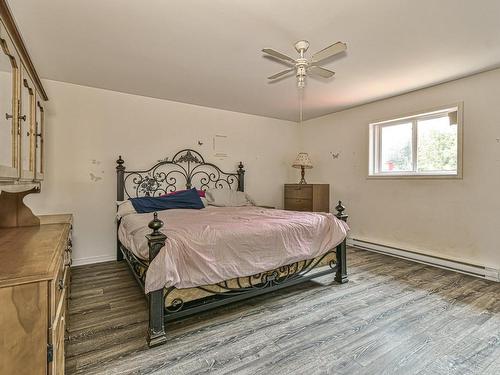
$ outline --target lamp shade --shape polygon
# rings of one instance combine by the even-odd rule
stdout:
[[[308,154],[309,153],[307,153],[302,152],[297,155],[296,159],[292,165],[292,167],[297,168],[302,168],[309,169],[313,168],[313,166]]]

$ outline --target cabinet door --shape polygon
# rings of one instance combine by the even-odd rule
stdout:
[[[43,281],[0,288],[0,301],[1,305],[0,322],[0,374],[10,374],[19,375],[23,374],[38,375],[45,375],[47,371],[47,357],[48,303],[47,281]]]
[[[10,180],[17,179],[18,175],[17,148],[16,149],[17,129],[17,115],[16,100],[18,69],[18,62],[19,60],[15,54],[15,49],[2,23],[0,21],[0,122],[0,180]]]
[[[20,150],[21,180],[33,180],[35,176],[34,174],[35,168],[35,109],[36,103],[34,86],[31,79],[24,68],[21,70],[21,97],[19,123],[20,125]]]
[[[44,174],[44,147],[45,125],[45,115],[43,103],[37,93],[37,98],[35,118],[35,128],[36,132],[35,137],[35,170],[36,180],[43,180]]]

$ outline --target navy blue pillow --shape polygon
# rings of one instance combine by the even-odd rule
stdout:
[[[161,197],[145,197],[131,198],[130,200],[137,213],[146,213],[163,210],[172,209],[201,209],[205,207],[199,196],[197,190],[194,188],[192,189],[180,192],[173,195]]]

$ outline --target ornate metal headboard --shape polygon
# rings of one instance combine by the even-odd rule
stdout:
[[[245,171],[241,162],[239,163],[237,172],[229,173],[223,171],[217,166],[211,163],[206,163],[201,154],[196,151],[189,149],[185,149],[176,153],[171,159],[166,158],[160,161],[149,169],[141,171],[127,171],[124,164],[124,161],[120,155],[116,165],[117,175],[117,200],[122,200],[135,197],[146,196],[158,196],[166,193],[176,191],[179,186],[188,189],[194,187],[204,190],[211,188],[228,188],[240,191],[244,191],[244,177]]]

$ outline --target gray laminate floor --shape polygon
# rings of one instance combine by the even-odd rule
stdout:
[[[145,301],[124,263],[112,262],[74,268],[70,309],[69,340],[67,344],[67,373],[92,374],[393,374],[500,374],[500,284],[360,250],[348,249],[350,283],[338,286],[329,276],[250,301],[223,308],[168,326],[168,344],[148,350],[145,339],[147,313]]]

